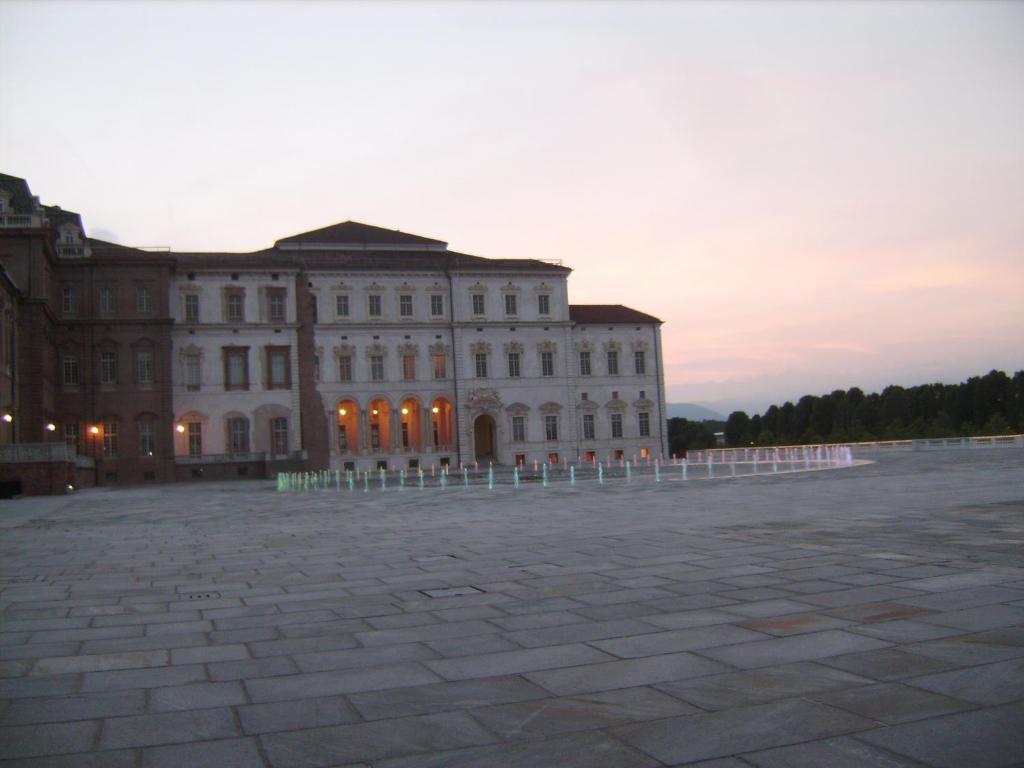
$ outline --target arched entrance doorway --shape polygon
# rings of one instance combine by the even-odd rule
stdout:
[[[496,427],[494,419],[490,415],[482,414],[475,419],[473,428],[475,457],[477,461],[496,461]]]

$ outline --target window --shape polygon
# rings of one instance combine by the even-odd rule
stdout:
[[[280,348],[267,347],[268,389],[290,389],[290,356],[288,348]]]
[[[645,437],[650,435],[650,416],[648,412],[640,412],[638,415],[639,435]]]
[[[64,439],[67,446],[77,451],[79,450],[80,442],[80,429],[79,425],[76,421],[75,423],[64,423]]]
[[[99,288],[99,310],[101,315],[113,315],[115,311],[114,290],[108,286],[104,286]]]
[[[244,418],[230,418],[228,422],[229,451],[233,454],[243,454],[249,452],[249,443],[248,420]]]
[[[151,295],[150,288],[146,286],[138,286],[136,289],[136,309],[139,314],[150,314],[152,310]]]
[[[412,295],[404,294],[399,295],[399,315],[402,317],[413,317],[413,299]]]
[[[185,322],[190,323],[199,323],[199,296],[196,294],[186,294],[184,298]]]
[[[505,314],[513,316],[517,314],[517,296],[514,294],[505,294],[504,298],[505,308]]]
[[[372,355],[370,358],[370,363],[371,381],[379,382],[384,380],[384,359],[382,355]]]
[[[641,350],[634,351],[635,372],[637,375],[641,375],[645,374],[645,352]]]
[[[547,294],[538,294],[538,313],[541,315],[550,315],[550,296]]]
[[[145,457],[154,455],[155,451],[155,432],[153,423],[148,421],[138,422],[138,430],[140,455]]]
[[[444,313],[444,299],[442,295],[435,294],[430,296],[430,306],[431,316],[436,317],[441,317]]]
[[[227,296],[227,318],[229,322],[244,322],[244,298],[242,294],[238,293],[232,293]]]
[[[192,457],[198,457],[202,455],[202,426],[200,422],[191,422],[187,424],[188,446],[188,455]]]
[[[472,296],[472,310],[474,315],[485,315],[485,295],[481,293],[474,293]]]
[[[512,442],[525,442],[525,416],[512,416]]]
[[[336,295],[336,316],[339,317],[349,317],[349,295]]]
[[[284,322],[286,310],[285,306],[286,302],[286,298],[283,292],[276,291],[269,294],[269,318],[271,322]]]
[[[63,379],[64,386],[76,386],[80,384],[80,371],[78,358],[74,355],[65,355],[62,357]]]
[[[225,389],[232,390],[247,390],[249,386],[248,363],[248,348],[224,348],[225,374]]]
[[[590,351],[580,351],[580,362],[579,367],[581,376],[591,376],[591,355]]]
[[[520,370],[520,354],[517,352],[510,352],[508,355],[508,373],[509,377],[518,377],[521,375]]]
[[[611,434],[612,438],[622,438],[622,414],[611,414]]]
[[[199,391],[201,382],[201,359],[199,354],[191,353],[184,356],[184,370],[186,391]]]
[[[442,379],[446,378],[446,355],[442,353],[432,354],[433,379]]]
[[[118,424],[115,422],[105,422],[103,425],[103,454],[107,457],[116,457],[118,450]]]
[[[62,314],[69,316],[77,315],[77,292],[73,286],[66,286],[62,288]]]
[[[154,370],[154,359],[152,351],[139,351],[136,357],[136,372],[137,384],[145,386],[152,385],[155,379]]]
[[[348,355],[343,355],[338,357],[339,369],[339,381],[348,382],[352,381],[352,358]]]
[[[275,417],[270,420],[271,441],[272,453],[276,455],[286,455],[288,452],[288,425],[287,418],[283,417]]]
[[[545,427],[545,438],[549,441],[553,441],[558,439],[558,419],[557,415],[545,415],[544,419]]]
[[[402,363],[403,379],[407,381],[411,381],[416,379],[416,356],[412,354],[407,354],[402,356]]]
[[[607,371],[609,375],[618,375],[618,352],[615,350],[609,350],[607,353]]]
[[[100,383],[106,385],[113,385],[117,383],[117,357],[116,352],[102,352],[100,356]]]
[[[382,309],[381,296],[377,294],[370,294],[368,297],[368,315],[371,317],[380,317],[382,314]]]
[[[487,370],[487,354],[482,352],[475,354],[475,370],[477,378],[487,378],[488,373]]]
[[[593,414],[583,414],[583,438],[587,440],[591,440],[595,439],[595,418]]]
[[[554,353],[550,352],[541,352],[541,370],[542,376],[549,377],[554,375]]]

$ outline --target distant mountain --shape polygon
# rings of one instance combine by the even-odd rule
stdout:
[[[667,403],[667,413],[669,418],[678,417],[684,418],[691,421],[697,421],[712,420],[723,421],[727,418],[722,414],[708,408],[699,405],[688,403]]]

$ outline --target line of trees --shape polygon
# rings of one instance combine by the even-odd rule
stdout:
[[[1024,429],[1024,371],[1018,371],[1011,377],[1004,372],[992,370],[987,375],[972,377],[959,385],[929,384],[911,387],[888,386],[880,393],[865,394],[857,387],[820,396],[805,395],[794,404],[773,405],[762,415],[748,416],[743,410],[730,413],[724,428],[726,444],[732,446],[887,440],[1021,433]],[[693,444],[685,446],[696,450],[708,446]],[[698,442],[706,442],[706,435],[700,435]],[[670,440],[673,433],[670,419]]]

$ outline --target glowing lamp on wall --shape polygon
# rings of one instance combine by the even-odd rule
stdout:
[[[50,422],[46,424],[46,430],[50,432],[54,432],[56,431],[56,427],[55,423],[51,422]]]
[[[406,407],[403,407],[401,410],[402,415],[408,415],[409,411],[410,410]]]
[[[11,423],[13,421],[13,417],[12,414],[8,413],[4,413],[2,417],[2,420],[7,423]]]
[[[440,410],[441,409],[437,406],[432,407],[432,411],[434,414],[438,414]]]
[[[94,426],[90,427],[89,432],[94,435],[98,435],[100,431],[99,427],[94,425]]]
[[[372,415],[378,415],[379,413],[378,409],[374,408],[376,409],[372,409]]]
[[[180,424],[176,425],[176,431],[179,433],[184,433],[186,429],[184,425],[183,424]]]
[[[338,408],[338,413],[343,416],[347,415],[347,410],[344,408]]]

